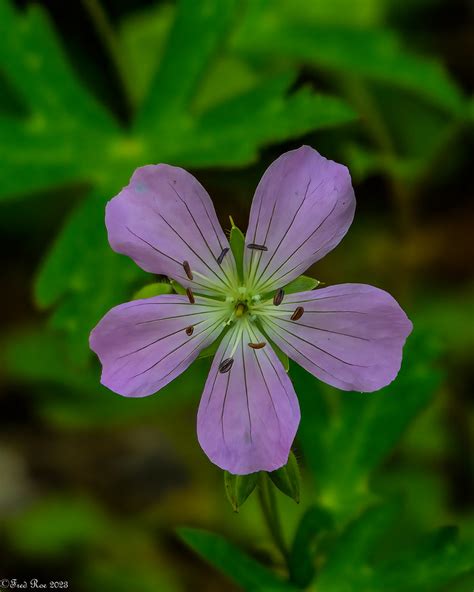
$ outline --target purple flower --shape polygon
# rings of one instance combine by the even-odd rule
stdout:
[[[110,244],[114,250],[127,255],[146,271],[169,276],[187,289],[187,295],[164,295],[119,305],[108,312],[91,333],[90,344],[103,364],[101,382],[112,390],[127,397],[142,397],[156,392],[189,367],[202,350],[221,337],[200,402],[197,428],[200,445],[214,464],[235,474],[245,474],[261,470],[272,471],[286,464],[301,416],[293,386],[271,344],[275,344],[286,354],[318,378],[340,389],[372,392],[392,382],[400,368],[403,345],[413,326],[392,296],[380,289],[362,284],[343,284],[317,290],[285,295],[281,289],[336,246],[346,233],[354,217],[355,199],[347,167],[328,160],[307,145],[281,155],[265,172],[253,199],[244,250],[243,279],[239,279],[236,262],[227,239],[218,222],[210,197],[196,179],[183,169],[162,164],[142,167],[135,172],[129,185],[107,204],[106,222]]]

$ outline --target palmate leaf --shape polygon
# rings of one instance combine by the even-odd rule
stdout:
[[[264,72],[248,77],[244,86],[235,85],[218,96],[218,103],[209,100],[210,87],[217,79],[209,79],[216,57],[226,55],[229,33],[239,9],[235,2],[181,0],[178,4],[166,43],[162,44],[158,69],[148,86],[148,93],[142,100],[129,131],[121,130],[107,111],[95,101],[76,77],[68,62],[43,9],[34,6],[22,14],[7,0],[0,0],[0,17],[6,32],[0,40],[0,68],[30,113],[25,119],[0,118],[0,131],[5,139],[0,148],[3,166],[0,175],[0,198],[74,182],[88,183],[94,189],[70,216],[40,270],[35,292],[41,307],[59,305],[53,317],[54,326],[67,331],[79,357],[87,352],[87,333],[109,307],[131,297],[141,272],[133,269],[127,260],[112,253],[106,242],[103,212],[104,205],[127,181],[136,167],[153,162],[163,162],[190,167],[246,164],[256,158],[261,147],[271,142],[280,141],[329,125],[338,125],[352,120],[355,114],[347,105],[335,98],[315,95],[306,89],[290,92],[297,72],[290,70],[270,77]],[[226,64],[241,64],[242,60],[231,57]],[[205,99],[199,99],[203,80]]]

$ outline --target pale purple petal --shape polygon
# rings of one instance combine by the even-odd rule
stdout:
[[[345,166],[326,159],[307,145],[298,149],[285,153],[272,163],[263,176],[257,188],[252,204],[246,239],[244,266],[249,281],[256,291],[265,292],[282,286],[302,274],[311,264],[320,259],[337,245],[346,233],[353,219],[355,208],[355,199],[349,172]],[[263,245],[267,251],[250,249],[249,244]]]
[[[300,417],[299,405],[292,385],[281,363],[269,345],[257,350],[250,348],[247,343],[266,341],[260,331],[254,327],[247,329],[239,336],[238,327],[233,327],[225,336],[214,359],[200,404],[198,415],[198,438],[201,446],[213,463],[234,474],[246,474],[258,471],[272,471],[286,464],[291,446],[296,433]],[[220,363],[230,356],[235,344],[234,363],[229,372],[223,373],[219,372]]]
[[[186,369],[198,355],[201,350],[211,344],[218,336],[222,330],[225,314],[219,306],[206,304],[207,300],[197,297],[195,304],[191,305],[185,296],[174,295],[164,295],[142,300],[138,300],[120,305],[110,310],[95,327],[90,336],[90,347],[98,356],[102,364],[101,383],[118,394],[131,397],[140,397],[152,394],[167,384]],[[193,325],[192,335],[188,335],[185,330]]]
[[[235,262],[230,249],[222,259],[222,252],[230,246],[219,224],[210,197],[198,181],[184,169],[163,164],[140,167],[136,170],[129,184],[113,199],[107,204],[106,222],[110,244],[115,251],[129,256],[141,267],[151,273],[166,275],[197,292],[212,293],[215,289],[221,291],[232,282],[235,275]],[[183,268],[183,261],[189,262],[194,281],[190,281]]]
[[[404,343],[412,328],[412,324],[393,297],[385,291],[364,284],[342,284],[314,291],[288,295],[278,309],[270,310],[268,316],[262,319],[262,326],[270,338],[290,357],[321,380],[341,389],[368,392],[378,390],[391,382],[396,376],[400,368]],[[304,307],[304,315],[298,321],[291,321],[290,317],[298,306]]]

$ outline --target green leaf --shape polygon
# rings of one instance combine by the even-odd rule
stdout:
[[[304,275],[302,275],[297,278],[288,284],[283,287],[285,294],[290,294],[299,292],[310,291],[317,287],[321,282],[315,279]]]
[[[26,13],[19,13],[8,0],[0,0],[0,19],[4,32],[0,38],[0,62],[2,70],[10,84],[26,106],[27,116],[23,119],[0,117],[0,156],[2,163],[0,175],[0,198],[70,182],[95,180],[101,172],[98,168],[108,150],[108,143],[118,132],[118,127],[112,118],[83,87],[74,74],[55,35],[44,10],[39,6],[29,6]]]
[[[275,471],[269,472],[268,475],[276,487],[283,493],[292,499],[298,504],[300,500],[300,480],[301,482],[299,467],[294,453],[290,450],[288,461],[286,465]]]
[[[311,582],[315,574],[315,562],[317,547],[318,543],[327,532],[331,530],[334,526],[332,516],[325,510],[318,506],[311,506],[303,515],[298,525],[293,542],[289,558],[289,567],[291,580],[297,585],[302,588],[307,587]]]
[[[143,287],[134,293],[131,300],[145,299],[160,295],[173,293],[173,287],[170,283],[164,282],[154,282],[156,283],[149,284]]]
[[[331,26],[314,23],[302,22],[295,17],[283,18],[272,10],[272,5],[263,3],[253,7],[242,21],[242,27],[235,39],[236,47],[242,51],[266,55],[271,54],[281,55],[297,60],[303,60],[319,69],[345,75],[358,76],[392,85],[409,91],[438,107],[450,113],[460,114],[467,106],[461,92],[442,67],[433,60],[417,56],[404,49],[394,33],[384,30]]]
[[[388,528],[396,516],[397,506],[393,504],[370,508],[359,518],[350,524],[332,546],[317,580],[317,586],[326,592],[341,592],[341,582],[344,582],[344,590],[348,592],[378,592],[382,590],[386,592],[424,592],[440,590],[443,586],[459,576],[474,569],[474,545],[456,542],[457,530],[452,527],[444,527],[416,542],[405,545],[402,552],[392,552],[389,558],[377,561],[376,549],[387,537]]]
[[[254,490],[258,481],[258,472],[245,475],[235,475],[225,471],[224,474],[224,481],[226,494],[235,512],[239,512],[239,507],[243,505],[243,504]]]
[[[394,519],[398,508],[396,504],[389,504],[373,507],[365,511],[361,517],[351,523],[345,530],[333,546],[325,564],[318,575],[317,583],[320,588],[326,592],[341,592],[341,582],[344,582],[344,592],[358,592],[372,589],[369,586],[371,571],[366,568],[378,542]]]
[[[205,71],[212,56],[225,43],[235,10],[235,0],[220,2],[213,0],[204,0],[197,2],[190,0],[181,0],[178,5],[176,16],[167,41],[159,68],[154,77],[148,94],[136,119],[135,128],[148,135],[155,135],[157,131],[175,124],[173,117],[181,117],[184,110],[188,107],[200,79]]]
[[[443,586],[459,576],[474,569],[474,544],[458,544],[457,539],[457,529],[453,527],[443,527],[421,540],[415,545],[411,545],[399,554],[381,564],[375,571],[373,579],[373,590],[383,589],[389,592],[395,592],[402,590],[409,592],[420,592],[438,590]]]
[[[182,539],[194,550],[211,564],[225,574],[245,590],[272,592],[283,591],[291,592],[297,590],[292,585],[281,580],[275,575],[235,546],[219,536],[202,530],[187,528],[182,528],[177,531]]]
[[[150,6],[130,15],[120,23],[120,27],[118,33],[124,56],[133,74],[133,84],[129,86],[135,103],[140,104],[148,93],[151,82],[159,64],[162,59],[167,37],[170,31],[175,15],[176,8],[173,4],[164,3]]]
[[[52,318],[52,326],[66,333],[75,352],[78,361],[84,361],[89,355],[87,343],[90,331],[103,315],[113,306],[130,299],[134,287],[145,282],[148,276],[129,259],[113,252],[107,241],[104,219],[104,211],[105,201],[101,195],[93,192],[71,215],[41,269],[36,284],[35,294],[38,305],[45,308],[62,301]]]
[[[306,459],[318,483],[318,493],[321,503],[337,512],[346,512],[370,499],[369,480],[371,473],[393,448],[408,425],[419,412],[431,399],[442,377],[434,365],[438,354],[428,334],[417,334],[416,330],[408,339],[404,352],[404,359],[400,373],[393,383],[378,392],[367,394],[339,391],[320,382],[296,365],[292,365],[291,374],[302,410],[302,418],[299,430],[299,441]]]
[[[251,90],[215,107],[201,116],[196,122],[196,136],[199,140],[199,150],[191,143],[179,148],[187,162],[194,166],[208,166],[212,163],[223,165],[233,165],[252,162],[257,158],[257,148],[260,144],[286,140],[290,133],[303,134],[315,129],[321,129],[344,124],[354,121],[357,113],[344,102],[331,96],[317,95],[305,87],[289,95],[291,85],[295,82],[295,74],[291,70],[265,80]]]
[[[232,253],[233,253],[236,264],[239,277],[242,282],[243,279],[243,264],[245,244],[245,236],[242,232],[234,223],[233,218],[229,216],[231,224],[231,228],[229,241]]]

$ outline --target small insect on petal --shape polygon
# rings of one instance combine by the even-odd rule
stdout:
[[[229,250],[229,248],[224,248],[221,253],[217,259],[217,263],[220,265],[222,262],[225,256]]]
[[[280,289],[278,289],[274,296],[273,300],[273,304],[276,306],[278,306],[282,303],[284,296],[284,291],[281,287]]]
[[[300,319],[303,315],[304,313],[304,309],[302,306],[298,306],[293,313],[290,318],[292,321],[296,321]]]
[[[193,304],[195,303],[195,300],[194,295],[191,289],[190,288],[186,288],[186,293],[190,303]]]
[[[248,343],[248,346],[252,348],[253,349],[261,349],[266,346],[266,343],[264,342],[259,342],[257,343]]]
[[[247,245],[247,248],[254,250],[263,251],[268,251],[268,248],[264,245],[262,245],[254,243],[251,243]]]
[[[219,368],[219,372],[222,373],[226,373],[230,371],[234,362],[233,358],[227,358],[220,363]]]
[[[184,261],[182,265],[185,272],[189,280],[193,281],[193,275],[188,261]]]
[[[188,336],[192,336],[192,335],[194,331],[194,326],[191,325],[185,329],[185,331]]]

